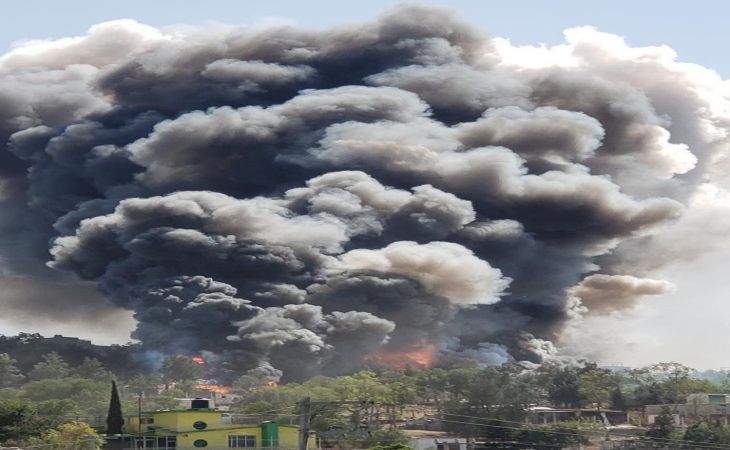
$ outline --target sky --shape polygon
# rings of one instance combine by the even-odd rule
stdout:
[[[479,27],[496,36],[507,38],[515,45],[557,44],[563,41],[562,30],[576,26],[589,25],[624,37],[631,46],[666,45],[677,51],[679,60],[696,63],[715,70],[725,78],[730,77],[730,62],[726,56],[730,34],[725,22],[730,12],[730,4],[724,1],[672,2],[654,0],[597,2],[575,1],[432,1],[428,3],[453,7]],[[687,263],[670,264],[659,272],[662,278],[670,280],[678,287],[675,292],[648,299],[632,310],[589,319],[584,326],[597,329],[589,344],[600,350],[600,357],[603,361],[635,366],[657,361],[677,360],[699,368],[714,368],[730,366],[730,355],[725,356],[724,341],[730,315],[730,305],[727,301],[726,270],[730,257],[720,252],[713,252]],[[4,5],[0,22],[0,50],[4,52],[23,41],[81,35],[92,25],[109,20],[129,18],[157,27],[185,24],[196,25],[214,22],[238,25],[246,25],[276,21],[289,21],[305,27],[320,28],[374,18],[383,8],[397,2],[378,0],[365,2],[293,1],[149,1],[130,0],[123,2],[75,1],[60,2],[28,0],[20,4]],[[126,313],[110,322],[93,323],[85,330],[42,320],[33,324],[13,322],[12,315],[0,319],[0,332],[10,334],[33,327],[45,333],[79,334],[101,343],[123,342],[133,322]],[[622,345],[614,345],[614,336],[621,336]]]
[[[590,25],[605,31],[624,36],[632,46],[665,44],[675,49],[682,60],[693,62],[715,69],[726,77],[730,76],[730,63],[725,55],[730,42],[730,32],[727,28],[727,18],[730,13],[730,4],[721,0],[704,0],[692,2],[649,0],[636,1],[624,0],[589,2],[578,0],[530,1],[458,0],[448,1],[436,0],[428,3],[452,7],[481,27],[496,35],[508,38],[515,44],[554,44],[562,41],[562,30],[575,26]],[[4,4],[0,21],[0,48],[6,49],[17,41],[83,34],[89,26],[99,22],[122,18],[131,18],[156,27],[178,24],[201,24],[207,22],[219,22],[231,24],[249,24],[277,18],[286,18],[306,27],[324,27],[374,18],[384,7],[398,2],[383,0],[335,2],[322,0],[296,1],[209,0],[205,2],[185,0],[129,0],[122,2],[103,2],[87,0],[70,0],[64,2],[29,0],[21,3],[11,2]]]

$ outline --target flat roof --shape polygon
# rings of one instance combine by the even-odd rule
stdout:
[[[202,412],[207,413],[228,413],[217,409],[212,409],[208,408],[204,409],[202,408],[200,409],[176,409],[162,410],[146,411],[142,411],[142,414],[146,414],[169,413],[192,413],[190,412],[198,413]],[[133,414],[132,417],[139,414]]]
[[[412,430],[404,429],[403,432],[410,437],[452,437],[457,437],[450,433],[441,431],[419,430]]]

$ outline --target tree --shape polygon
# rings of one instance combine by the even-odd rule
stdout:
[[[450,392],[455,399],[462,399],[470,397],[469,392],[476,383],[476,379],[480,374],[480,370],[471,368],[458,368],[449,370],[447,374],[447,380]]]
[[[124,422],[120,399],[116,384],[116,381],[112,380],[111,394],[108,413],[106,422],[107,426],[107,434],[122,434]]]
[[[381,448],[396,449],[409,448],[404,445],[408,443],[408,436],[402,431],[396,428],[388,428],[367,433],[367,435],[360,437],[356,437],[353,439],[348,439],[346,445],[351,448]]]
[[[626,411],[627,409],[627,403],[622,391],[621,390],[620,386],[616,386],[616,388],[611,392],[611,396],[610,400],[612,408],[617,410]]]
[[[402,443],[397,443],[399,444],[381,444],[370,448],[369,450],[414,450],[410,447]]]
[[[702,421],[688,427],[683,437],[685,441],[696,443],[698,442],[714,444],[725,444],[730,443],[730,433],[722,426],[716,423],[709,423]]]
[[[16,385],[21,382],[24,378],[17,367],[17,361],[11,357],[6,353],[0,353],[0,387],[7,387]]]
[[[665,386],[665,401],[669,403],[678,403],[682,393],[680,388],[682,384],[690,378],[689,376],[693,369],[680,363],[674,362],[661,362],[648,367],[649,371],[659,377]]]
[[[33,445],[41,446],[46,450],[99,450],[105,441],[96,432],[91,426],[83,422],[70,422],[61,425],[42,434],[41,438],[36,442],[30,443]]]
[[[530,426],[516,432],[515,439],[525,443],[530,443],[535,445],[535,447],[544,447],[561,448],[572,447],[570,448],[581,447],[589,443],[588,435],[581,431],[580,423],[564,423],[539,426]]]
[[[665,406],[662,408],[662,412],[656,417],[654,422],[646,433],[646,436],[652,439],[661,440],[670,438],[674,430],[674,419],[669,408]]]
[[[149,397],[158,394],[160,381],[159,375],[155,374],[146,375],[144,374],[137,374],[128,380],[126,384],[127,392],[129,394],[133,394],[139,397]]]
[[[39,431],[54,428],[67,421],[68,417],[76,415],[80,412],[78,406],[73,400],[67,399],[62,399],[58,400],[47,400],[34,404],[39,420]]]
[[[556,371],[551,378],[548,385],[548,397],[553,404],[563,406],[574,407],[581,407],[581,401],[580,384],[577,371],[574,368],[566,367]]]
[[[448,384],[447,375],[447,370],[440,368],[434,368],[417,373],[415,377],[416,379],[417,390],[424,401],[432,401],[435,405],[438,411],[441,411],[449,393],[447,388]]]
[[[70,369],[67,363],[61,358],[59,354],[55,352],[51,352],[42,356],[42,361],[35,365],[29,374],[29,377],[33,380],[58,379],[67,377],[70,373]]]
[[[0,443],[7,444],[12,442],[15,443],[27,437],[37,433],[36,419],[37,415],[35,408],[30,404],[24,401],[12,399],[0,399]]]
[[[77,404],[79,408],[78,413],[86,415],[101,416],[107,412],[108,406],[108,384],[87,379],[73,378],[65,378],[63,379],[48,379],[30,382],[23,387],[25,393],[25,397],[32,401],[37,402],[49,400],[71,400]]]
[[[629,372],[627,380],[631,389],[627,392],[628,396],[627,403],[629,407],[638,407],[649,404],[682,403],[687,394],[695,392],[714,392],[723,389],[708,380],[695,379],[691,377],[693,369],[680,363],[672,362],[663,362],[639,369],[635,369]]]
[[[165,359],[160,370],[164,381],[166,384],[177,383],[189,383],[201,378],[204,374],[204,370],[201,365],[184,356],[172,356]]]
[[[2,399],[0,403],[0,444],[7,445],[13,444],[18,445],[36,437],[46,430],[57,426],[64,422],[64,414],[68,412],[63,408],[68,407],[71,402],[67,401],[51,402],[44,402],[34,405],[24,400],[12,399],[14,400]]]
[[[579,375],[580,391],[582,397],[587,401],[596,404],[597,408],[599,409],[610,400],[611,394],[617,384],[616,377],[610,371],[593,367],[588,367]]]
[[[108,381],[112,376],[111,372],[109,372],[99,360],[95,358],[88,358],[88,357],[83,360],[82,364],[75,369],[75,373],[78,377],[88,379],[99,381]]]

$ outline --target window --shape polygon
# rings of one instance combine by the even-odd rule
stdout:
[[[202,430],[206,428],[207,428],[207,424],[205,422],[201,421],[197,421],[193,423],[193,427],[198,430]]]
[[[155,438],[153,437],[139,437],[141,438],[136,438],[135,443],[135,448],[138,449],[154,449],[155,447]]]
[[[177,448],[176,436],[150,436],[146,437],[137,438],[135,444],[135,448],[141,450],[176,450]]]
[[[153,424],[154,422],[154,418],[152,417],[141,417],[140,420],[140,424]]]
[[[207,447],[208,443],[206,440],[202,439],[198,439],[193,442],[193,445],[198,448]]]
[[[160,450],[172,450],[176,449],[176,436],[161,436],[157,438],[157,448]]]
[[[229,435],[229,448],[252,448],[256,447],[256,436],[252,435]]]

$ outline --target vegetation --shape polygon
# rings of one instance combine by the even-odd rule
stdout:
[[[406,435],[394,425],[397,418],[408,418],[417,404],[421,416],[425,412],[446,431],[487,439],[508,440],[546,445],[551,447],[583,445],[587,439],[586,428],[597,426],[592,435],[601,437],[601,425],[582,422],[524,426],[531,406],[548,404],[560,407],[630,410],[649,404],[683,402],[687,394],[695,392],[730,392],[730,379],[719,373],[708,379],[700,379],[692,369],[677,363],[662,363],[630,371],[614,372],[589,364],[566,366],[548,363],[535,367],[511,363],[496,367],[481,367],[467,361],[456,367],[421,370],[396,369],[375,365],[355,374],[333,377],[316,377],[300,383],[289,382],[277,385],[271,371],[263,368],[237,373],[215,362],[202,364],[184,356],[173,356],[163,359],[155,371],[121,371],[108,367],[102,359],[87,355],[70,363],[61,352],[50,351],[31,361],[24,356],[24,365],[19,367],[19,356],[0,353],[0,443],[5,445],[35,442],[59,443],[58,436],[84,435],[82,420],[111,433],[118,433],[126,416],[134,415],[140,407],[147,410],[177,407],[179,397],[208,396],[199,379],[221,379],[239,399],[231,407],[231,413],[247,414],[254,420],[277,420],[283,423],[297,423],[297,402],[308,395],[313,401],[312,429],[316,430],[329,446],[398,450],[407,443]],[[729,432],[725,427],[709,423],[698,423],[678,437],[670,411],[664,411],[647,432],[647,438],[659,443],[666,439],[684,439],[689,442],[730,443]],[[429,426],[427,418],[413,426]],[[109,389],[113,377],[120,382]]]
[[[370,448],[370,450],[411,450],[411,448],[404,444],[380,444]]]
[[[17,361],[9,356],[7,353],[0,353],[0,387],[7,387],[14,386],[22,382],[24,377],[20,372],[16,365]]]
[[[31,439],[28,443],[32,446],[36,446],[51,450],[99,450],[104,442],[100,435],[91,427],[87,424],[82,422],[70,422],[59,425],[55,428],[45,431],[40,438]]]
[[[572,422],[574,423],[564,423],[534,427],[530,427],[515,433],[515,440],[525,443],[536,444],[558,448],[571,447],[576,447],[588,444],[590,434],[585,432],[585,427],[583,424]]]
[[[69,376],[71,371],[68,364],[62,359],[58,353],[52,352],[42,356],[42,361],[36,364],[33,369],[28,375],[31,380],[61,379]]]
[[[123,430],[124,421],[122,409],[116,383],[113,379],[112,384],[111,395],[106,423],[106,430],[107,434],[122,434]]]
[[[674,419],[668,407],[664,407],[661,414],[656,417],[654,422],[650,427],[646,434],[648,438],[659,441],[664,441],[670,438],[674,431]]]
[[[683,440],[693,443],[698,442],[709,444],[719,444],[723,445],[730,444],[730,431],[728,428],[717,423],[699,422],[688,427],[684,434]]]

